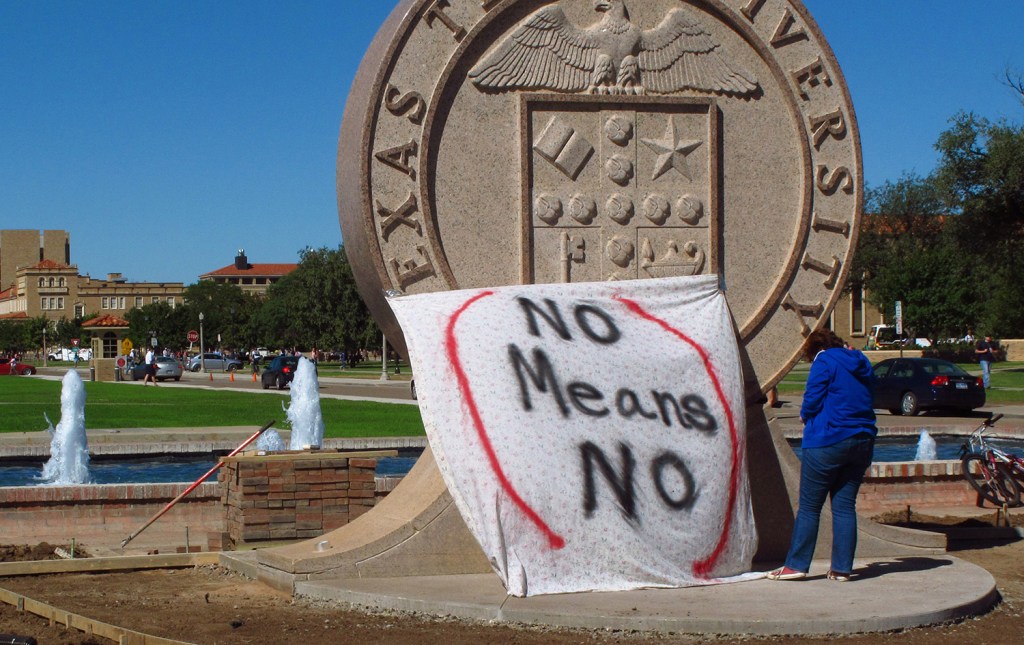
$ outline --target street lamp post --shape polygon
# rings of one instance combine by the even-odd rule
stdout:
[[[46,342],[46,329],[48,325],[44,324],[42,332],[43,358],[44,367],[48,366],[48,356]]]
[[[205,373],[204,339],[203,334],[203,326],[204,314],[200,311],[199,316],[200,338],[200,358],[201,372]]]

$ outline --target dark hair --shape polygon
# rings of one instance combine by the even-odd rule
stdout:
[[[831,330],[827,329],[820,329],[810,333],[804,342],[802,349],[803,355],[808,362],[812,362],[814,358],[820,351],[833,348],[841,348],[845,347],[845,342]]]

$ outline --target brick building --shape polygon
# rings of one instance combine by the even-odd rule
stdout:
[[[21,266],[15,271],[13,285],[0,293],[0,319],[32,318],[42,316],[52,320],[81,318],[91,314],[113,314],[122,318],[128,310],[157,302],[165,302],[173,308],[183,303],[184,285],[180,283],[127,282],[119,273],[108,274],[105,280],[79,275],[77,266],[56,262],[48,259],[28,266]]]
[[[232,264],[198,276],[200,280],[209,280],[219,283],[238,285],[244,292],[254,295],[265,295],[271,284],[277,282],[280,278],[296,269],[299,264],[289,263],[265,264],[250,264],[244,251],[240,249]]]
[[[59,230],[0,230],[0,291],[6,290],[14,285],[18,267],[34,265],[45,260],[49,260],[66,265],[70,263],[70,237],[67,231]]]

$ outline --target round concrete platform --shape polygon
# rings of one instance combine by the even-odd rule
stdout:
[[[844,584],[826,579],[827,563],[816,562],[808,578],[798,581],[771,581],[763,579],[740,583],[686,588],[550,595],[525,598],[509,597],[497,577],[490,574],[306,581],[295,584],[296,595],[345,602],[360,606],[451,616],[467,619],[576,628],[711,634],[800,635],[876,632],[929,625],[984,613],[999,601],[993,577],[984,569],[954,557],[937,556],[858,560],[853,580]]]

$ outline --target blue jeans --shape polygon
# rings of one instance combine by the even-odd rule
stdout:
[[[982,369],[983,375],[982,374],[984,388],[988,389],[990,384],[991,361],[985,360],[981,360],[980,363]]]
[[[799,507],[794,526],[790,550],[786,559],[786,567],[803,572],[809,571],[817,538],[821,511],[827,496],[831,496],[833,523],[831,570],[843,573],[851,572],[857,543],[856,498],[866,470],[871,464],[874,445],[874,435],[862,433],[825,447],[803,449],[799,495]]]

